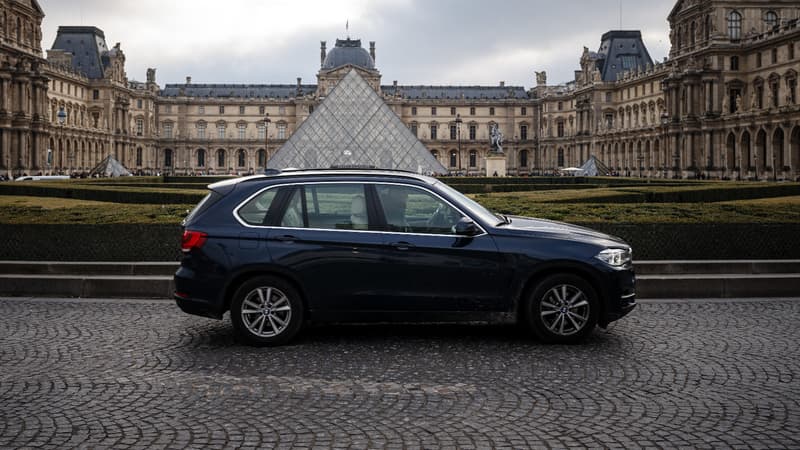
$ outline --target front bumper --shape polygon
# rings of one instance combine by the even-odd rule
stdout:
[[[636,286],[635,273],[632,267],[630,269],[617,272],[613,277],[612,285],[607,294],[606,308],[599,322],[601,327],[605,327],[610,323],[618,320],[624,317],[634,310],[637,306],[635,284]]]

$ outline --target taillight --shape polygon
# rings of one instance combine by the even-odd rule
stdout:
[[[183,252],[188,252],[194,249],[198,249],[202,247],[205,243],[207,239],[207,234],[202,232],[192,231],[186,230],[183,234],[182,240],[182,244],[181,248]]]

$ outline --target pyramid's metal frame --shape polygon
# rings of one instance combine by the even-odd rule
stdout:
[[[308,169],[319,169],[335,167],[357,168],[362,167],[408,171],[427,174],[443,174],[447,171],[374,90],[355,70],[351,70],[338,84],[290,138],[273,156],[268,163],[268,168],[281,170],[289,168]]]

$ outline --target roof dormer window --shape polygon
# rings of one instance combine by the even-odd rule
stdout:
[[[768,30],[774,29],[778,27],[779,23],[779,19],[777,13],[774,11],[768,11],[764,17],[764,21],[766,25]]]
[[[728,17],[728,33],[731,40],[741,40],[742,18],[741,14],[736,11],[732,11]]]

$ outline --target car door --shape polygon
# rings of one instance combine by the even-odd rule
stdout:
[[[312,314],[344,314],[348,311],[363,309],[363,305],[372,303],[376,294],[374,271],[380,256],[379,251],[383,243],[382,235],[369,229],[371,221],[367,208],[367,193],[362,183],[309,183],[283,188],[284,202],[268,236],[269,251],[275,264],[286,269],[298,279],[304,292]]]
[[[501,311],[508,309],[507,294],[510,278],[510,272],[503,269],[503,261],[491,236],[483,232],[475,236],[459,236],[455,234],[455,225],[466,215],[435,192],[416,186],[397,184],[377,184],[375,188],[379,205],[379,219],[385,221],[385,231],[380,265],[384,282],[382,288],[384,295],[379,301],[380,308],[401,311]]]

